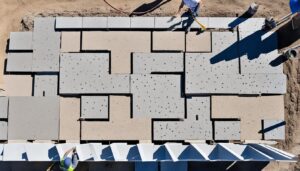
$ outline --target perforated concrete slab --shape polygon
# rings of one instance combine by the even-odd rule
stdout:
[[[139,117],[146,116],[152,118],[184,118],[184,99],[181,95],[181,75],[151,75],[135,74],[131,76],[131,92],[133,95],[133,117]]]
[[[8,116],[8,99],[9,101],[8,97],[0,97],[0,119],[6,119]]]
[[[79,52],[80,50],[81,36],[81,32],[77,31],[79,32],[62,32],[61,35],[61,52]]]
[[[153,126],[154,136],[154,140],[208,140],[212,140],[212,123],[210,120],[210,97],[193,97],[187,100],[187,118],[182,121],[155,121]]]
[[[58,91],[58,76],[56,75],[35,75],[34,78],[34,96],[57,96],[58,94],[57,89]]]
[[[32,92],[33,80],[31,75],[4,75],[3,79],[4,81],[3,85],[3,89],[6,90],[0,92],[2,96],[32,96]]]
[[[182,19],[179,17],[176,18],[172,17],[155,17],[155,28],[158,29],[173,29],[182,28]]]
[[[82,118],[93,119],[108,119],[108,96],[82,96],[81,99],[81,116]]]
[[[65,98],[61,97],[60,100],[60,120],[59,139],[62,140],[80,140],[80,120],[79,122],[80,114],[80,98]]]
[[[264,123],[263,125],[264,139],[267,140],[284,140],[285,138],[285,125],[284,120],[264,120],[263,123]]]
[[[131,108],[130,110],[131,102],[130,97],[122,96],[110,96],[110,104],[109,108],[110,112],[109,111],[110,118],[108,122],[98,121],[81,121],[81,139],[84,140],[151,140],[151,118],[144,117],[140,118],[136,117],[131,118]]]
[[[32,59],[33,53],[8,53],[7,56],[7,64],[6,71],[9,72],[31,72],[32,70]]]
[[[240,140],[241,137],[240,136],[241,129],[240,125],[240,121],[215,121],[214,126],[215,124],[215,140]]]
[[[108,28],[116,28],[121,29],[126,28],[130,28],[130,17],[108,17]]]
[[[60,94],[97,94],[101,93],[108,94],[106,93],[116,94],[120,94],[129,93],[129,75],[125,74],[109,74],[109,57],[108,53],[65,53],[61,55],[60,72],[60,89],[59,87]]]
[[[55,23],[55,18],[48,17],[44,18],[35,18],[34,22],[33,43],[33,60],[32,71],[39,72],[58,72],[59,70],[59,63],[60,41],[60,33],[55,31],[54,27]]]
[[[33,38],[32,32],[12,32],[10,33],[9,46],[9,50],[31,50],[33,49],[32,42],[32,36]]]
[[[211,39],[212,41],[211,32],[205,32],[201,33],[193,32],[188,32],[188,34],[186,34],[186,52],[211,52],[212,50],[212,46]]]
[[[0,140],[7,140],[7,132],[8,128],[7,130],[8,125],[7,121],[0,121]]]
[[[107,27],[107,19],[108,21],[107,17],[83,17],[83,24],[82,28],[85,29],[106,29]]]
[[[82,17],[56,17],[56,21],[55,28],[58,29],[81,29],[82,27]]]
[[[184,51],[185,49],[185,33],[183,32],[179,32],[161,31],[154,31],[153,33],[152,50],[155,51]]]
[[[131,28],[134,29],[153,29],[155,26],[155,18],[153,17],[132,17],[131,20]]]
[[[9,113],[8,136],[8,140],[57,140],[59,136],[59,97],[10,97],[9,102]]]
[[[183,72],[184,70],[183,53],[133,53],[133,73],[137,73],[140,74],[142,73],[149,74],[153,72],[157,72],[174,73]]]
[[[145,52],[150,53],[151,49],[151,32],[145,32],[141,31],[137,32],[121,31],[113,31],[109,32],[101,31],[93,31],[89,32],[82,32],[82,49],[87,51],[92,50],[111,50],[111,73],[115,74],[124,73],[128,74],[131,73],[131,65],[130,61],[132,52]]]

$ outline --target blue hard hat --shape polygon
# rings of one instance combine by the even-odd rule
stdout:
[[[300,0],[290,0],[290,8],[292,13],[296,13],[300,11]]]
[[[65,168],[69,168],[72,164],[72,159],[68,157],[64,159],[64,166]]]

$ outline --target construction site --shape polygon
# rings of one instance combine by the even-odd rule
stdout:
[[[0,171],[73,171],[212,171],[216,170],[283,171],[300,170],[300,113],[299,109],[300,77],[299,57],[300,49],[300,1],[266,0],[254,1],[216,0],[144,0],[56,0],[0,0],[0,66],[1,70],[0,79]]]

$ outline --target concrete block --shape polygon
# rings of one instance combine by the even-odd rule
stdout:
[[[186,34],[186,51],[189,52],[211,52],[212,50],[212,37],[211,32],[205,32],[198,34],[196,33],[198,32],[188,32],[188,34]]]
[[[250,18],[246,20],[240,24],[239,25],[239,30],[242,32],[246,31],[247,32],[252,32],[252,33],[262,29],[262,28],[265,23],[265,18]]]
[[[152,50],[155,51],[184,51],[185,49],[185,33],[183,32],[172,32],[166,31],[160,32],[156,31],[154,32],[153,33]]]
[[[179,17],[175,18],[171,17],[155,17],[155,29],[173,29],[182,28],[182,19]]]
[[[61,52],[80,52],[81,35],[81,33],[79,32],[62,32],[61,35]]]
[[[85,29],[106,29],[107,27],[108,21],[107,17],[83,17],[83,24],[82,28]]]
[[[6,71],[9,72],[31,72],[32,70],[32,61],[33,53],[8,53],[7,58],[7,64]]]
[[[209,25],[209,17],[196,17],[199,22],[206,27],[210,26]],[[197,29],[201,28],[198,23],[193,20],[193,22],[191,26],[191,28]]]
[[[94,119],[108,119],[108,96],[82,96],[81,99],[81,118]]]
[[[10,144],[6,144],[4,145],[3,156],[3,161],[28,161],[28,160],[25,147],[24,144],[14,143]]]
[[[3,79],[4,81],[3,89],[4,89],[3,93],[1,92],[3,96],[32,96],[32,86],[33,81],[32,80],[32,76],[28,75],[4,75]]]
[[[240,121],[215,121],[215,140],[240,140],[241,136],[240,137],[241,132]]]
[[[58,94],[57,89],[58,91],[58,76],[56,75],[35,75],[34,78],[34,96],[57,96]]]
[[[284,120],[264,120],[263,123],[263,131],[267,131],[265,132],[264,133],[264,139],[267,140],[284,140],[285,138],[285,127]]]
[[[8,99],[9,101],[8,97],[0,97],[0,119],[4,119],[8,118]]]
[[[153,72],[168,72],[172,73],[179,72],[183,72],[184,70],[183,53],[133,53],[133,73],[143,74],[149,74]]]
[[[116,28],[120,29],[125,28],[130,28],[130,17],[108,17],[108,28]]]
[[[133,95],[133,117],[139,117],[162,118],[184,118],[184,98],[181,97],[181,75],[145,75],[135,74],[131,76],[131,92]]]
[[[32,71],[39,72],[58,72],[59,70],[59,63],[60,41],[60,33],[55,31],[54,27],[55,23],[55,18],[47,17],[49,18],[35,18],[34,22],[33,43],[33,60]]]
[[[131,28],[134,29],[154,29],[155,27],[155,18],[153,17],[132,17],[131,20]]]
[[[108,94],[106,93],[120,94],[129,93],[129,74],[109,74],[109,57],[108,53],[76,53],[67,53],[61,54],[60,73],[60,94],[97,94],[101,93]]]
[[[8,125],[7,121],[0,121],[0,140],[5,140],[9,139],[7,138],[8,132]]]
[[[82,39],[82,50],[111,50],[111,74],[127,74],[131,73],[131,63],[130,61],[132,52],[144,52],[151,53],[151,32],[141,32],[119,31],[108,32],[102,31],[93,31],[95,32],[89,31],[91,32],[83,32]]]
[[[55,149],[55,145],[54,144],[42,143],[37,143],[31,144],[27,143],[29,144],[24,144],[26,152],[28,159],[28,161],[32,162],[36,162],[55,161],[59,161],[60,159],[58,153]]]
[[[224,29],[229,29],[230,27],[230,23],[234,22],[234,21],[239,19],[235,17],[234,17],[209,17],[209,23],[207,28],[211,28]]]
[[[58,29],[81,29],[82,27],[82,17],[56,17],[56,21],[55,28]]]
[[[8,140],[57,140],[59,136],[59,97],[10,97],[9,108]]]
[[[9,46],[9,50],[32,50],[33,48],[32,43],[32,39],[33,35],[32,32],[12,32],[10,33]]]
[[[4,144],[1,144],[0,147],[0,161],[4,160],[3,159],[3,154]]]
[[[79,122],[80,114],[80,98],[65,98],[61,97],[60,100],[60,127],[59,131],[60,131],[59,135],[59,139],[62,140],[80,140],[80,120]]]
[[[153,128],[154,136],[154,140],[176,140],[174,141],[183,140],[212,140],[212,123],[210,120],[210,97],[194,97],[187,100],[187,118],[182,121],[155,121]]]

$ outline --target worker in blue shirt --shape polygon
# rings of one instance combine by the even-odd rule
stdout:
[[[68,150],[64,155],[60,162],[60,169],[63,171],[74,171],[76,168],[78,164],[78,156],[76,152],[76,148],[71,148],[73,149]]]
[[[177,14],[176,12],[176,16],[180,16],[181,14],[181,12],[184,6],[187,6],[192,15],[196,16],[195,17],[200,15],[200,6],[203,5],[202,0],[182,0],[181,4],[180,5]]]

